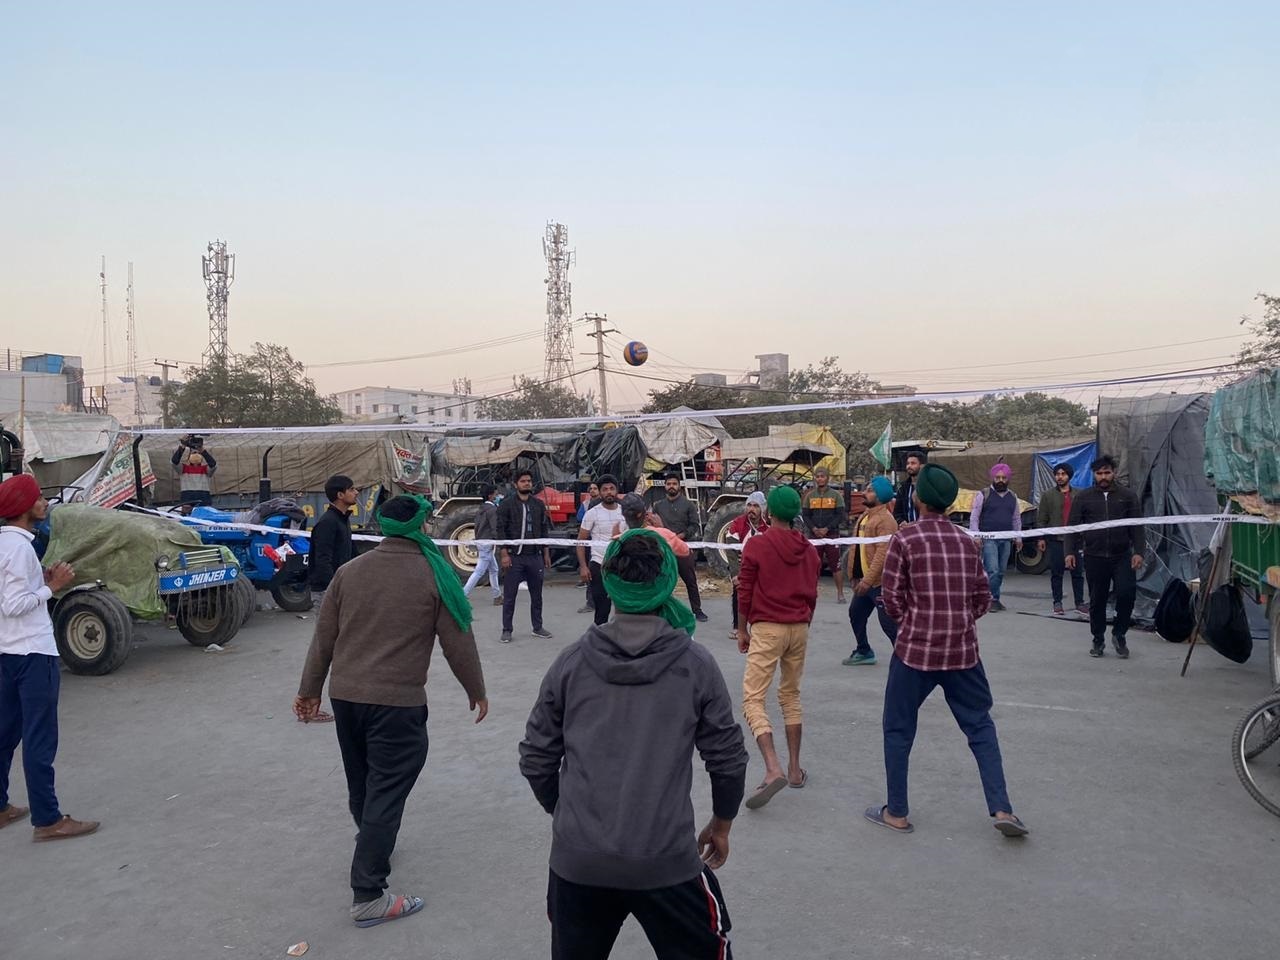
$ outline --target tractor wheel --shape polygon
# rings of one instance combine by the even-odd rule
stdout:
[[[54,621],[56,641],[61,658],[72,673],[84,675],[105,675],[119,668],[129,656],[133,643],[131,615],[121,600],[106,590],[78,591],[66,596],[56,605]]]
[[[1022,549],[1015,554],[1015,567],[1021,573],[1031,575],[1039,575],[1048,571],[1050,565],[1047,548],[1042,551],[1038,551],[1038,546],[1044,541],[1040,539],[1032,540],[1024,540]]]
[[[279,573],[271,583],[270,592],[272,597],[277,606],[288,612],[295,613],[303,613],[313,608],[313,598],[309,584],[304,575],[301,579],[287,580]]]
[[[257,591],[252,582],[242,572],[235,582],[235,588],[240,594],[243,607],[243,616],[241,622],[242,627],[248,624],[257,608]]]
[[[211,644],[224,645],[232,639],[238,631],[243,620],[243,594],[233,585],[182,595],[179,599],[176,618],[178,630],[192,646],[205,647]]]
[[[446,558],[463,579],[469,578],[478,564],[479,558],[478,549],[470,544],[475,538],[475,522],[479,512],[477,508],[457,510],[441,520],[442,539],[462,541],[464,546],[447,546],[442,548]]]
[[[745,513],[746,501],[744,500],[724,504],[715,510],[708,519],[704,534],[706,542],[728,543],[729,527],[733,520]],[[730,575],[729,555],[734,551],[727,549],[712,549],[704,551],[709,567],[716,577],[727,579]]]

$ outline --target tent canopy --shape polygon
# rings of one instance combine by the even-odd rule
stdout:
[[[649,421],[637,425],[639,437],[644,446],[648,458],[662,465],[678,464],[693,460],[697,455],[718,443],[720,438],[712,428],[694,419],[673,418],[668,420]]]
[[[795,462],[806,465],[818,458],[831,456],[833,451],[830,447],[814,443],[798,442],[787,437],[766,436],[750,438],[731,438],[722,442],[721,447],[722,459],[726,461],[754,459],[762,459],[780,462]]]
[[[1092,441],[1089,437],[1018,441],[987,441],[974,443],[964,450],[936,450],[929,453],[930,462],[945,466],[957,475],[961,488],[981,490],[990,485],[990,468],[998,463],[1006,463],[1011,469],[1010,488],[1023,500],[1034,502],[1033,492],[1034,462],[1036,455],[1042,451],[1066,448]]]
[[[43,488],[71,486],[102,457],[120,426],[116,418],[105,415],[46,412],[27,412],[21,416],[15,413],[0,413],[0,421],[6,429],[20,436],[24,443],[24,461]]]
[[[1232,495],[1256,494],[1266,503],[1280,503],[1280,369],[1258,371],[1217,391],[1212,397],[1210,414],[1206,423],[1204,469],[1219,492]]]
[[[831,449],[831,455],[814,465],[814,469],[825,468],[833,479],[843,480],[846,474],[846,450],[829,427],[820,425],[804,423],[796,423],[787,425],[770,425],[768,429],[769,436],[785,438],[798,443],[814,444]]]

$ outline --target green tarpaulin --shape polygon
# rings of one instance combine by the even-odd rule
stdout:
[[[90,504],[58,504],[50,512],[51,533],[49,546],[43,561],[46,567],[65,560],[76,569],[76,585],[102,580],[109,591],[121,600],[134,616],[144,619],[157,619],[164,615],[166,607],[158,592],[157,559],[166,555],[176,565],[178,553],[203,546],[197,532],[176,522],[150,516],[105,509]]]
[[[1280,504],[1280,369],[1268,369],[1259,371],[1219,390],[1213,395],[1210,413],[1205,428],[1204,470],[1220,493],[1228,495],[1257,494],[1263,501]]]

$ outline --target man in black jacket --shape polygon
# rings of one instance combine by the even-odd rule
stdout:
[[[651,530],[631,530],[609,547],[603,568],[604,583],[619,610],[613,622],[595,626],[561,653],[547,672],[520,745],[520,767],[541,806],[554,817],[547,902],[552,928],[552,960],[600,960],[607,957],[628,914],[636,916],[658,957],[730,959],[729,918],[714,871],[728,859],[730,829],[743,797],[748,756],[723,676],[711,654],[688,635],[694,623],[689,610],[671,599],[677,576],[672,550]],[[690,796],[695,746],[710,777],[713,816],[697,835]]]
[[[1136,573],[1143,566],[1145,543],[1143,526],[1136,525],[1068,534],[1065,551],[1065,566],[1074,571],[1079,551],[1083,549],[1084,570],[1090,593],[1090,620],[1093,642],[1090,655],[1095,658],[1104,656],[1108,597],[1114,585],[1116,614],[1111,638],[1118,658],[1127,659],[1129,655],[1126,638],[1136,597]],[[1080,493],[1073,501],[1069,518],[1071,526],[1142,516],[1140,504],[1133,491],[1114,483],[1115,460],[1103,454],[1091,463],[1095,485]]]
[[[519,470],[515,476],[515,495],[506,497],[498,508],[497,525],[497,538],[507,542],[499,548],[501,568],[504,572],[503,621],[500,642],[509,643],[513,637],[513,620],[520,582],[527,583],[530,597],[532,631],[535,636],[550,639],[553,635],[543,627],[543,582],[546,568],[550,566],[550,549],[544,546],[521,546],[518,541],[550,538],[552,531],[545,504],[533,494],[533,476],[530,470]]]
[[[315,523],[310,540],[309,566],[308,577],[314,603],[317,609],[336,571],[353,557],[353,542],[350,527],[350,513],[357,503],[358,493],[351,478],[343,475],[333,475],[325,482],[325,492],[329,505],[325,512]]]
[[[700,535],[701,525],[697,506],[682,492],[680,475],[673,472],[664,477],[664,496],[655,497],[650,507],[664,527],[670,530],[683,540],[696,540]],[[704,622],[709,619],[703,611],[696,575],[695,555],[691,552],[688,556],[679,559],[679,573],[688,593],[689,603],[698,622]]]
[[[922,452],[913,452],[906,457],[905,464],[906,479],[900,484],[895,494],[894,507],[894,517],[899,525],[917,520],[918,515],[914,500],[915,487],[918,474],[927,461],[927,455]]]

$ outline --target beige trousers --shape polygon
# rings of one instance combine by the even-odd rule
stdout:
[[[781,677],[778,689],[778,699],[785,725],[796,725],[802,723],[802,711],[800,699],[800,682],[805,662],[809,625],[805,623],[789,624],[758,622],[750,626],[750,641],[743,682],[743,714],[755,738],[773,731],[766,708],[766,697],[777,667],[781,665]]]

